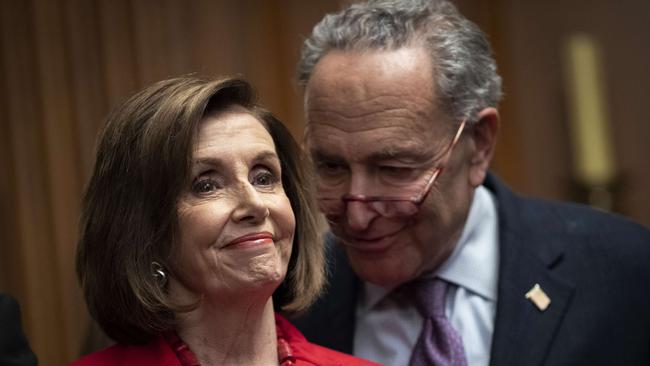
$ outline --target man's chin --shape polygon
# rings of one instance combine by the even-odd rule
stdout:
[[[355,255],[354,249],[346,249],[348,256],[349,263],[356,274],[363,280],[382,287],[391,288],[407,282],[416,277],[415,273],[399,263],[402,263],[396,258],[384,257],[368,258],[368,256],[363,256]]]

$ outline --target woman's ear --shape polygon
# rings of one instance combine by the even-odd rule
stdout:
[[[496,140],[499,123],[499,114],[496,108],[490,107],[481,110],[478,114],[478,122],[472,126],[469,132],[473,147],[470,152],[469,179],[469,184],[473,187],[477,187],[482,184],[487,174],[496,144]]]

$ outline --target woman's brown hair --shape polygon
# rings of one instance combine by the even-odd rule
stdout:
[[[276,308],[295,313],[306,308],[316,299],[324,283],[324,250],[319,234],[313,188],[309,178],[309,165],[300,148],[284,125],[271,114],[256,104],[252,88],[246,81],[236,78],[209,80],[193,77],[181,77],[155,83],[131,97],[111,112],[100,135],[94,169],[84,196],[76,261],[77,273],[91,314],[108,336],[119,342],[133,344],[148,342],[156,334],[175,329],[175,312],[188,310],[171,301],[165,289],[152,273],[152,262],[157,262],[169,269],[178,236],[177,201],[189,178],[191,153],[199,124],[206,115],[220,112],[234,105],[242,106],[260,121],[272,137],[282,166],[282,182],[296,218],[296,230],[286,278],[273,295]]]

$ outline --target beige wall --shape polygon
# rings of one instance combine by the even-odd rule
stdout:
[[[209,75],[241,73],[257,86],[263,103],[285,120],[298,137],[301,133],[301,101],[292,78],[301,38],[326,11],[338,8],[337,0],[250,0],[228,1],[206,0],[3,0],[0,4],[0,167],[0,291],[11,293],[21,301],[27,334],[43,365],[60,365],[77,357],[88,321],[73,269],[76,228],[81,193],[91,168],[96,133],[108,108],[146,84],[166,77],[193,72]],[[620,211],[650,226],[650,174],[647,143],[650,132],[645,110],[650,96],[648,33],[649,1],[569,1],[467,0],[458,2],[461,8],[491,34],[506,87],[506,100],[502,107],[503,124],[494,168],[518,190],[552,198],[571,199],[570,147],[566,131],[558,53],[562,35],[576,28],[587,30],[602,39],[606,53],[608,94],[611,106],[616,156],[621,168]]]

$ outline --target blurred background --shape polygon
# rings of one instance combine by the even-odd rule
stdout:
[[[10,293],[20,301],[26,334],[42,365],[61,365],[78,357],[87,334],[89,320],[74,273],[76,230],[82,191],[91,171],[96,135],[109,108],[153,81],[188,73],[205,75],[240,74],[256,84],[262,102],[288,124],[297,138],[302,136],[302,102],[293,75],[302,40],[326,12],[338,10],[347,1],[323,0],[0,0],[0,292]],[[465,0],[456,2],[462,12],[489,34],[504,83],[505,99],[501,106],[502,121],[494,171],[519,192],[546,198],[587,202],[625,215],[650,227],[650,122],[647,114],[650,95],[650,2],[646,0],[558,0],[536,1],[504,0]]]

